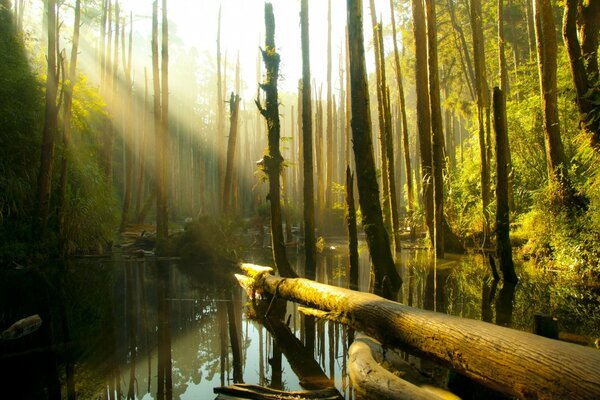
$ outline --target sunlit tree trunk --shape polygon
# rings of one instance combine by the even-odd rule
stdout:
[[[216,140],[217,174],[218,183],[217,187],[218,193],[222,193],[222,189],[224,177],[225,162],[223,149],[225,136],[225,116],[222,72],[221,61],[221,7],[219,5],[217,35],[217,117],[217,136]],[[226,70],[226,61],[223,69]]]
[[[463,30],[460,24],[457,20],[454,5],[454,0],[448,0],[447,2],[450,19],[453,29],[453,33],[459,37],[455,40],[460,43],[460,46],[457,42],[456,47],[460,55],[461,60],[461,64],[468,88],[472,98],[476,98],[473,89],[475,85],[475,75],[468,47]]]
[[[385,168],[387,173],[388,185],[388,194],[387,201],[384,202],[384,206],[388,205],[390,209],[390,225],[391,229],[390,233],[394,241],[395,251],[400,253],[400,231],[398,211],[398,205],[396,189],[395,168],[394,145],[392,131],[391,102],[386,77],[382,25],[378,24],[376,41],[379,40],[379,48],[378,61],[380,66],[381,74],[380,90],[382,91],[382,98],[384,102],[383,112],[384,110],[385,131],[381,134],[385,135],[384,144],[385,142]]]
[[[236,148],[238,125],[238,120],[240,97],[232,92],[229,100],[230,110],[230,127],[227,150],[226,168],[225,172],[224,187],[222,201],[222,211],[225,216],[230,215],[231,211],[231,206],[232,180],[234,167],[234,160]]]
[[[261,51],[266,70],[266,81],[259,85],[265,93],[265,107],[262,106],[259,98],[256,99],[256,105],[267,122],[268,138],[268,147],[261,163],[261,167],[269,179],[269,198],[271,213],[271,227],[273,255],[275,264],[280,274],[286,277],[293,277],[297,276],[287,259],[282,226],[280,190],[280,181],[283,159],[280,150],[280,124],[277,82],[279,75],[280,55],[276,52],[275,41],[275,22],[272,5],[265,2],[265,26],[266,30],[265,47]]]
[[[435,237],[434,246],[437,257],[444,258],[444,236],[443,221],[444,217],[443,204],[443,170],[445,167],[443,125],[441,110],[440,90],[438,70],[437,41],[436,16],[435,5],[433,0],[425,0],[427,35],[429,92],[431,119],[432,145],[433,176],[434,184],[434,219]]]
[[[385,101],[385,95],[382,83],[382,77],[385,72],[380,64],[379,58],[382,51],[381,47],[382,41],[378,39],[380,27],[377,22],[375,5],[374,0],[369,0],[372,28],[373,45],[377,94],[377,98],[379,130],[381,185],[382,190],[381,195],[381,205],[383,213],[384,224],[389,234],[393,233],[392,232],[391,212],[389,200],[389,182],[387,166],[386,136]]]
[[[576,92],[576,98],[582,127],[589,133],[592,146],[596,151],[600,153],[600,106],[597,101],[598,95],[592,96],[593,93],[598,93],[597,85],[598,73],[598,39],[600,27],[600,1],[590,1],[585,5],[576,0],[566,0],[563,23],[563,35],[570,62],[571,73]]]
[[[470,19],[472,31],[477,101],[478,132],[480,153],[480,171],[481,187],[482,209],[484,220],[484,233],[487,233],[489,228],[489,216],[488,209],[490,198],[490,176],[488,152],[488,148],[489,144],[486,140],[486,125],[484,121],[484,117],[489,114],[489,91],[487,82],[485,62],[484,37],[483,33],[482,22],[481,0],[472,0],[470,7]]]
[[[75,4],[73,32],[72,44],[68,74],[63,84],[63,153],[61,161],[57,203],[58,225],[58,230],[62,240],[65,219],[66,205],[66,196],[68,180],[68,162],[70,151],[70,140],[72,111],[73,89],[75,84],[77,67],[77,60],[81,19],[81,1],[77,0]]]
[[[414,193],[412,175],[412,169],[410,155],[410,151],[405,99],[402,73],[398,48],[397,44],[396,33],[395,14],[392,0],[390,0],[390,7],[392,26],[392,40],[394,48],[394,61],[398,91],[398,95],[400,108],[400,114],[402,122],[402,142],[403,146],[405,170],[407,191],[408,208],[408,218],[411,219],[414,211]],[[411,223],[411,225],[411,231],[415,230]]]
[[[148,109],[147,111],[148,103],[148,87],[147,68],[144,66],[144,96],[142,112],[143,114],[143,118],[141,130],[140,146],[139,153],[139,171],[137,181],[135,201],[136,201],[135,210],[136,222],[141,223],[140,217],[142,200],[145,193],[144,189],[145,181],[146,149],[147,145],[147,123]]]
[[[303,202],[304,206],[303,211],[304,230],[305,262],[305,273],[307,278],[314,279],[316,266],[316,243],[314,230],[315,226],[313,154],[312,127],[312,112],[311,95],[310,52],[308,4],[308,0],[301,0],[301,11],[300,15],[302,56],[302,87],[301,91],[302,103],[302,138],[303,160],[302,164],[303,174]]]
[[[333,175],[334,168],[333,129],[333,110],[332,87],[332,61],[331,38],[331,0],[328,0],[327,6],[328,12],[327,39],[327,92],[326,105],[327,109],[326,122],[326,156],[325,201],[325,208],[330,210],[333,204],[332,199]]]
[[[551,185],[557,185],[558,195],[562,202],[567,205],[573,201],[573,192],[568,175],[568,167],[560,132],[557,97],[557,50],[556,31],[552,7],[550,0],[535,0],[533,5],[538,58],[538,65],[540,80],[540,87],[542,102],[548,174]]]
[[[367,241],[372,259],[374,274],[374,287],[376,292],[392,298],[401,286],[402,281],[395,268],[393,257],[391,252],[389,238],[384,226],[379,196],[371,135],[371,121],[369,109],[369,101],[365,62],[362,12],[362,0],[347,0],[347,20],[349,36],[349,47],[352,106],[352,127],[353,145],[356,165],[359,202],[362,213],[362,223],[367,237]]]
[[[536,49],[535,26],[533,17],[532,1],[526,0],[525,5],[527,25],[527,29],[529,49],[529,55],[530,61],[535,60],[536,56]]]
[[[58,117],[57,97],[58,85],[58,75],[56,51],[57,26],[56,21],[56,4],[55,0],[47,0],[47,8],[46,8],[48,23],[47,36],[48,40],[47,55],[47,70],[44,117],[44,124],[42,136],[41,156],[40,167],[38,172],[37,185],[36,224],[32,225],[34,236],[42,240],[46,240],[50,205],[50,200],[52,185],[52,176],[54,161],[54,146],[57,133]]]
[[[423,201],[425,213],[425,219],[431,241],[435,237],[434,228],[433,179],[431,143],[431,118],[429,105],[427,61],[427,38],[425,22],[425,14],[422,0],[412,0],[413,30],[415,42],[415,67],[417,126],[421,159],[421,164],[422,178],[421,178]]]

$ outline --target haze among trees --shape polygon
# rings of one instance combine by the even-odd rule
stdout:
[[[600,8],[595,2],[509,1],[402,1],[355,3],[358,20],[348,24],[327,5],[312,6],[326,13],[311,12],[308,4],[289,6],[303,12],[294,41],[282,43],[261,25],[261,18],[246,25],[255,27],[256,51],[254,61],[239,57],[241,49],[225,47],[233,29],[221,7],[212,17],[217,29],[194,41],[179,34],[179,21],[168,14],[168,0],[142,7],[117,0],[45,2],[43,8],[31,1],[2,1],[4,73],[2,115],[2,259],[34,259],[108,250],[117,232],[139,223],[156,223],[157,251],[169,253],[169,228],[207,214],[228,221],[253,218],[271,226],[275,263],[284,273],[295,275],[285,260],[285,241],[291,241],[291,226],[297,226],[305,237],[308,265],[314,257],[313,225],[318,236],[344,232],[344,189],[347,165],[356,177],[360,218],[372,254],[377,292],[385,275],[393,292],[401,284],[392,271],[394,252],[402,252],[402,241],[423,235],[439,257],[466,249],[501,247],[512,239],[520,254],[558,265],[582,268],[588,278],[595,277],[598,237],[598,37]],[[324,34],[326,45],[311,46],[310,28]],[[179,2],[173,3],[177,16],[181,15]],[[505,275],[517,280],[511,267]],[[277,53],[283,47],[289,61]],[[335,10],[346,10],[334,2]]]

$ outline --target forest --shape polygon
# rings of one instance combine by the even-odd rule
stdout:
[[[2,397],[30,399],[238,399],[422,399],[600,398],[600,1],[592,0],[226,0],[0,0],[0,373]]]

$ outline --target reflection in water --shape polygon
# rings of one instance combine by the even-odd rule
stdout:
[[[266,327],[243,317],[245,299],[236,284],[230,282],[221,287],[206,281],[205,266],[183,267],[170,262],[155,263],[147,260],[81,260],[76,263],[54,267],[48,266],[42,273],[31,270],[0,271],[0,331],[28,315],[39,314],[43,322],[38,331],[14,341],[0,341],[0,376],[4,384],[0,398],[11,392],[11,399],[108,398],[129,398],[196,399],[213,398],[212,388],[240,381],[297,391],[317,382],[333,382],[346,399],[354,397],[346,373],[347,349],[354,333],[345,327],[296,315],[296,306],[288,304],[284,322]],[[522,273],[518,287],[505,286],[496,290],[481,256],[455,257],[438,264],[434,277],[429,256],[423,250],[405,250],[398,256],[397,265],[404,282],[401,297],[408,305],[433,307],[441,312],[530,330],[533,311],[552,313],[557,304],[574,304],[575,293],[555,290],[550,282]],[[317,279],[334,285],[346,286],[346,246],[340,242],[337,251],[327,247],[318,258]],[[558,310],[563,316],[561,329],[598,337],[600,328],[590,329],[592,312],[577,319],[578,308]],[[360,249],[359,285],[364,291],[368,286],[369,255],[364,245]],[[302,271],[302,259],[291,259],[298,271]],[[280,337],[284,338],[293,345],[284,345]],[[313,366],[306,371],[299,366]]]

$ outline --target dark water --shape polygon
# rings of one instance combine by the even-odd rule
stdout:
[[[305,329],[293,303],[288,305],[289,327],[266,327],[245,317],[246,296],[234,283],[209,281],[208,266],[185,267],[173,261],[133,260],[116,257],[112,259],[78,260],[64,265],[45,268],[42,273],[28,269],[0,271],[0,332],[27,315],[39,314],[43,321],[40,330],[19,339],[0,341],[0,398],[46,399],[65,398],[69,395],[84,399],[127,398],[147,399],[168,398],[170,390],[174,399],[213,399],[213,388],[241,381],[291,390],[300,390],[316,380],[330,378],[346,398],[353,398],[346,373],[347,328],[326,321],[316,323],[314,350],[304,347]],[[551,313],[558,317],[560,330],[581,341],[600,336],[599,296],[593,289],[577,287],[556,273],[530,271],[527,266],[520,266],[521,281],[516,288],[495,287],[488,277],[489,269],[482,256],[451,257],[431,268],[433,262],[425,251],[406,249],[398,259],[398,267],[404,281],[401,300],[405,303],[463,317],[483,320],[531,331],[534,312]],[[329,240],[319,258],[317,280],[334,285],[346,286],[346,265],[345,246],[342,241]],[[360,285],[364,291],[368,288],[368,252],[362,245]],[[247,262],[265,263],[269,252],[258,251],[245,256]],[[295,249],[290,248],[290,258],[297,271],[303,271],[302,262]],[[277,335],[280,347],[275,346],[270,331]]]

